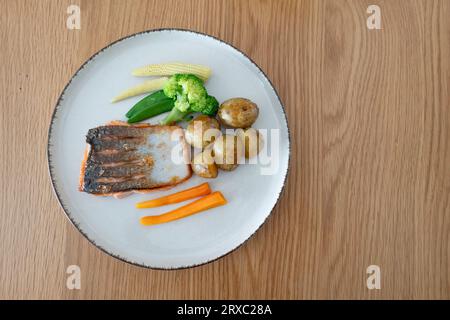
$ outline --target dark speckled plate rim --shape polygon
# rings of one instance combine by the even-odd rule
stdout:
[[[279,202],[281,197],[284,192],[287,181],[287,177],[290,169],[290,144],[290,134],[288,121],[286,115],[285,108],[273,84],[264,71],[247,55],[232,45],[216,37],[201,32],[188,29],[176,28],[160,28],[156,29],[151,29],[135,33],[121,38],[111,43],[98,51],[82,64],[66,84],[58,99],[53,111],[48,131],[47,142],[47,156],[48,168],[53,190],[59,203],[67,218],[76,229],[93,245],[108,255],[131,265],[156,270],[179,270],[202,266],[216,261],[230,254],[239,248],[255,235],[255,234],[267,221],[273,212]],[[56,186],[53,170],[52,157],[50,150],[51,146],[50,142],[51,140],[53,125],[56,118],[56,114],[61,103],[64,99],[65,93],[72,81],[85,66],[98,55],[110,47],[126,39],[148,33],[162,32],[163,31],[174,31],[192,33],[210,38],[228,46],[235,50],[253,64],[266,79],[274,92],[282,108],[288,132],[288,165],[283,180],[283,186],[278,195],[277,200],[269,213],[259,227],[245,240],[240,244],[226,253],[218,257],[201,263],[171,268],[166,268],[156,267],[133,261],[119,255],[110,252],[106,249],[99,245],[87,235],[76,221],[72,217],[70,212],[63,202]]]

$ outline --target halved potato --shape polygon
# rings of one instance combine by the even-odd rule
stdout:
[[[205,147],[215,140],[219,136],[221,135],[219,122],[214,118],[210,117],[206,115],[199,115],[194,119],[190,122],[186,129],[185,134],[186,141],[191,145],[197,148],[201,149]]]
[[[212,151],[213,148],[211,144],[209,147],[205,148],[205,150],[196,155],[193,160],[191,166],[193,171],[198,175],[204,178],[216,178],[218,174],[218,170],[213,158]]]
[[[221,136],[214,142],[213,147],[213,152],[215,161],[218,167],[221,169],[229,171],[234,170],[238,165],[244,153],[244,150],[242,140],[238,136],[226,134]]]

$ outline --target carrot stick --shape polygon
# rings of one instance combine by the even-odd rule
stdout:
[[[186,217],[202,211],[226,204],[227,202],[223,196],[221,192],[216,191],[210,194],[179,208],[173,210],[164,214],[159,215],[155,216],[147,216],[140,219],[140,223],[143,225],[154,225],[168,222]]]
[[[170,204],[178,203],[183,201],[202,196],[210,194],[211,192],[210,188],[208,183],[204,183],[194,187],[163,197],[143,202],[137,203],[135,208],[152,208]]]

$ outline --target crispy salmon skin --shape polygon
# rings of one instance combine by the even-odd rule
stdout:
[[[86,136],[87,149],[82,163],[79,190],[96,195],[121,195],[131,192],[148,192],[156,189],[170,187],[191,178],[192,172],[188,162],[190,149],[185,141],[181,128],[177,126],[128,125],[119,122],[114,123],[90,129]]]

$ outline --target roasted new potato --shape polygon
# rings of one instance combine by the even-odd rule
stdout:
[[[259,153],[262,149],[264,145],[264,141],[262,136],[259,132],[259,131],[253,128],[247,128],[249,129],[242,130],[238,130],[237,134],[241,139],[243,143],[245,152],[245,157],[248,159],[252,158],[258,155]]]
[[[216,178],[218,174],[218,170],[216,165],[214,161],[214,158],[212,154],[212,145],[209,147],[205,148],[205,150],[195,156],[192,162],[191,166],[193,171],[199,176],[205,178]]]
[[[194,119],[190,122],[186,129],[185,134],[186,141],[191,145],[197,148],[201,149],[207,146],[212,142],[219,136],[221,135],[219,122],[214,118],[210,117],[206,115],[199,115]]]
[[[225,134],[217,138],[213,145],[213,153],[216,165],[223,170],[230,171],[235,169],[238,165],[244,153],[244,150],[242,140],[238,136]]]
[[[259,113],[259,109],[255,103],[248,99],[242,98],[234,98],[227,100],[220,105],[218,112],[218,117],[220,122],[225,125],[230,127],[237,128],[246,128],[250,127],[255,122],[257,118]]]

